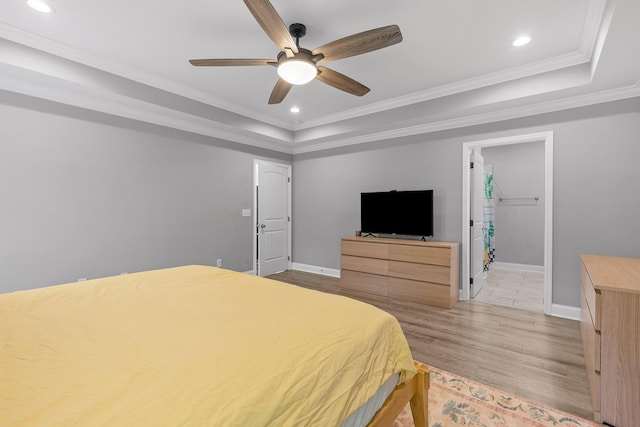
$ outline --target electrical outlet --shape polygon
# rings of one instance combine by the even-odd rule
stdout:
[[[217,262],[216,263],[217,267],[222,267],[222,259],[217,259]]]

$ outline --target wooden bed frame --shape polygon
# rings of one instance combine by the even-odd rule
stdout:
[[[418,373],[408,381],[396,387],[368,425],[368,427],[387,427],[391,426],[396,418],[403,410],[407,403],[410,403],[413,418],[415,427],[427,427],[428,421],[428,391],[430,384],[429,367],[422,363],[414,361]]]

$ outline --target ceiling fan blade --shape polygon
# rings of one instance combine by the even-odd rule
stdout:
[[[188,61],[195,66],[255,66],[270,65],[277,64],[277,61],[269,59],[193,59]]]
[[[312,51],[313,55],[321,54],[325,57],[321,60],[326,62],[362,54],[393,45],[402,41],[402,35],[398,25],[390,25],[352,35],[327,44]]]
[[[319,65],[318,70],[318,74],[315,79],[341,90],[357,96],[362,96],[369,92],[369,88],[349,77],[340,73],[325,67]]]
[[[265,32],[278,48],[283,51],[287,48],[291,49],[294,53],[298,53],[298,48],[287,27],[271,3],[267,0],[244,0],[244,2],[254,17]]]
[[[290,90],[293,85],[287,82],[281,78],[279,78],[274,87],[271,94],[269,99],[268,104],[277,104],[281,102],[286,96]]]

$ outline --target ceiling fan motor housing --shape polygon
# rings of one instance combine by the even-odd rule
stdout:
[[[289,26],[289,32],[296,40],[296,44],[298,44],[298,39],[305,36],[306,34],[306,27],[304,24],[298,23],[294,23]]]

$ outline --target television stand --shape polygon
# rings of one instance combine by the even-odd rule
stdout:
[[[459,292],[459,259],[460,245],[456,242],[441,242],[372,237],[346,237],[341,239],[341,271],[340,286],[345,289],[373,294],[447,308],[453,307],[458,300]]]

